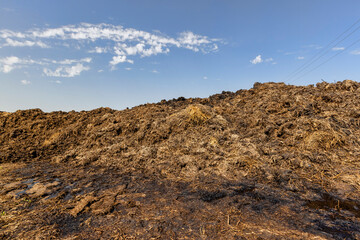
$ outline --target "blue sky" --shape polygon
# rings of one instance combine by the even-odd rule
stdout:
[[[180,97],[205,97],[223,91],[232,91],[251,88],[254,82],[283,82],[299,85],[313,84],[322,80],[329,82],[340,81],[345,79],[360,80],[360,41],[359,22],[348,33],[355,32],[339,44],[324,48],[359,19],[360,0],[302,0],[249,0],[237,1],[233,0],[203,1],[173,0],[92,1],[76,0],[48,1],[0,0],[0,111],[15,111],[19,109],[40,108],[45,111],[65,110],[88,110],[100,107],[110,107],[118,110],[142,104]],[[314,55],[327,53],[291,79],[289,75],[308,62]],[[305,75],[309,71],[336,54],[338,55],[322,66]]]

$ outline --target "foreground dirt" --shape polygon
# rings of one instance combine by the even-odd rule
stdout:
[[[324,82],[313,86],[292,86],[279,83],[255,84],[252,89],[219,94],[203,99],[190,99],[180,98],[155,104],[148,104],[121,111],[103,108],[85,112],[59,112],[45,113],[38,109],[19,111],[12,113],[0,112],[0,239],[240,239],[360,239],[360,83],[347,80],[332,84]]]

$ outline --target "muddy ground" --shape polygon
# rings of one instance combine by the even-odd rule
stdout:
[[[121,111],[105,108],[79,112],[57,112],[45,113],[38,109],[19,111],[12,113],[0,112],[0,239],[360,239],[360,83],[346,80],[332,84],[324,82],[307,86],[293,86],[280,83],[256,83],[252,89],[234,92],[225,92],[202,99],[190,99],[180,98],[153,104],[147,104]]]

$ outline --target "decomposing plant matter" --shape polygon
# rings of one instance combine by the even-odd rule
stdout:
[[[71,239],[76,237],[90,239],[108,238],[127,239],[260,239],[360,239],[360,83],[349,80],[331,84],[323,82],[313,86],[293,86],[282,83],[256,83],[252,89],[218,94],[205,98],[180,98],[153,104],[147,104],[120,111],[104,108],[79,112],[57,112],[45,113],[38,109],[19,111],[12,113],[0,112],[0,211],[6,213],[0,217],[0,238],[58,238]]]

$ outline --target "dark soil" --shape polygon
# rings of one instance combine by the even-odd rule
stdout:
[[[280,83],[256,83],[252,89],[234,92],[225,92],[202,99],[190,99],[180,98],[153,104],[147,104],[121,111],[105,108],[79,112],[58,112],[44,113],[39,108],[11,113],[0,112],[0,239],[360,239],[360,83],[348,80],[333,84],[323,82],[313,86],[293,86]]]

